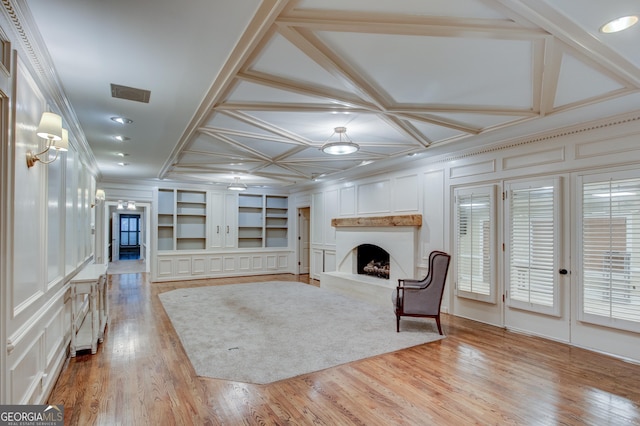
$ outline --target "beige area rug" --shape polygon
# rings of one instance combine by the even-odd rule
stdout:
[[[196,373],[201,376],[251,383],[264,384],[320,370],[353,361],[441,339],[434,321],[402,320],[402,332],[396,334],[395,319],[390,298],[388,309],[363,302],[320,288],[296,282],[266,282],[180,289],[162,293],[159,297],[179,336]]]
[[[138,260],[122,260],[111,262],[109,263],[107,272],[110,274],[121,274],[138,273],[142,273],[146,271],[146,265],[144,260]]]

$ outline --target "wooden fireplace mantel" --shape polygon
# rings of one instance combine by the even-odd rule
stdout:
[[[420,227],[422,223],[422,214],[415,214],[413,215],[401,215],[383,216],[363,217],[341,218],[333,218],[331,221],[331,226],[336,227],[383,227],[406,226],[415,226]]]

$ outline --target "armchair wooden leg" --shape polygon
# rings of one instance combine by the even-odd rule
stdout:
[[[438,330],[440,335],[444,335],[443,334],[441,326],[440,317],[439,315],[435,317],[437,325]]]
[[[400,324],[400,315],[396,314],[396,324],[397,332],[399,332]]]

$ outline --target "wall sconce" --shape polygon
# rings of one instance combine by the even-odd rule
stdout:
[[[97,189],[96,192],[95,197],[95,201],[91,205],[92,208],[96,206],[98,204],[102,202],[106,199],[106,195],[104,190],[102,189]]]
[[[68,150],[68,131],[62,128],[62,120],[60,116],[54,113],[48,112],[43,112],[40,123],[35,133],[40,137],[47,140],[47,147],[41,152],[35,154],[31,151],[26,152],[26,160],[28,168],[33,167],[38,160],[44,164],[50,164],[58,158],[59,152]],[[43,160],[40,156],[48,153],[51,148],[55,148],[56,156],[50,160]]]
[[[136,206],[135,201],[128,201],[127,204],[127,209],[130,210],[136,210]]]
[[[122,200],[118,200],[117,209],[118,210],[122,210],[124,209],[123,202]]]

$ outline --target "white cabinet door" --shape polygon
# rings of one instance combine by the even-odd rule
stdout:
[[[209,233],[209,249],[235,248],[237,231],[237,194],[233,193],[217,192],[210,192],[209,197],[209,216],[210,220]]]
[[[235,248],[237,240],[237,226],[238,204],[238,197],[236,193],[226,193],[224,203],[224,221],[225,225],[224,232],[224,243],[223,247],[228,248]]]

